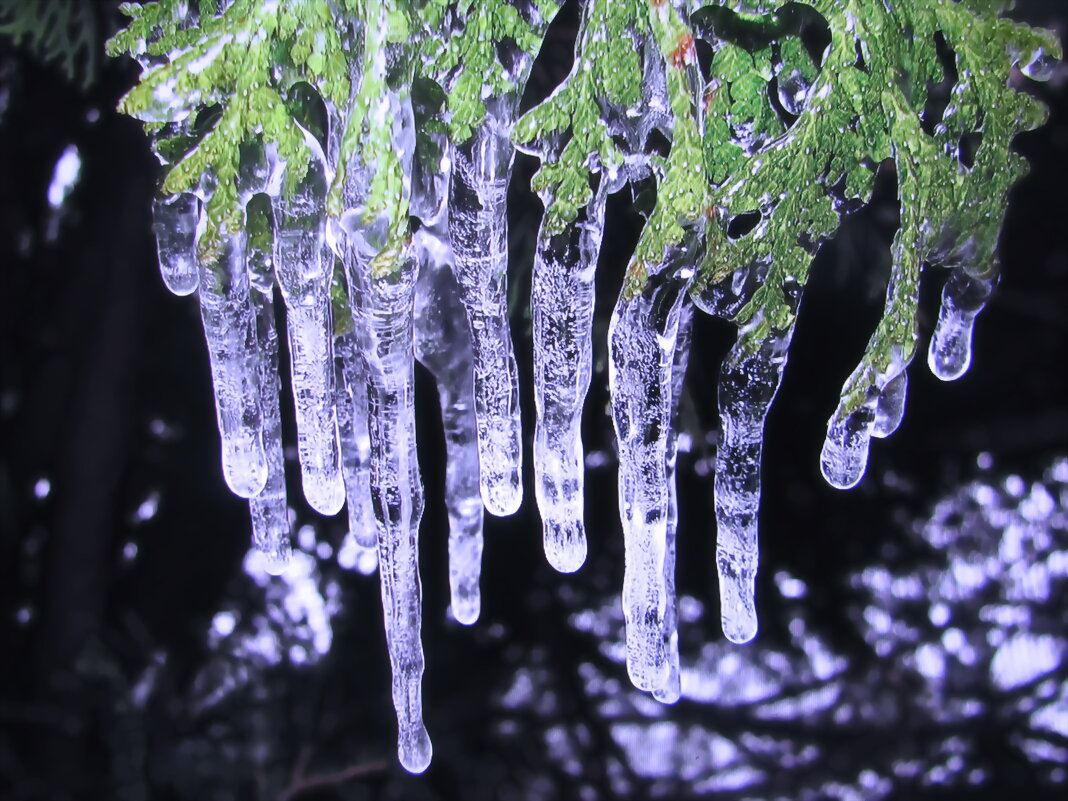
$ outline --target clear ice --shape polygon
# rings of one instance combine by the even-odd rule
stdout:
[[[933,374],[943,381],[957,380],[967,371],[971,361],[971,345],[975,319],[985,306],[994,288],[995,280],[974,277],[963,267],[957,267],[952,270],[943,290],[941,306],[937,323],[930,342],[928,364]]]
[[[160,270],[165,285],[174,295],[183,296],[196,292],[199,280],[199,275],[196,252],[196,232],[200,214],[200,200],[193,194],[187,193],[168,197],[157,196],[153,201],[153,229],[156,239]]]
[[[469,323],[474,355],[474,385],[480,467],[481,493],[486,510],[501,517],[515,513],[522,501],[521,464],[522,460],[518,376],[509,326],[507,303],[507,278],[508,252],[506,199],[514,152],[508,134],[517,99],[506,98],[489,110],[486,121],[478,128],[469,142],[455,149],[449,203],[449,233],[454,256],[454,270]]]
[[[583,503],[583,448],[581,438],[582,412],[592,373],[592,331],[595,296],[594,279],[603,233],[609,179],[602,177],[592,200],[579,218],[558,234],[549,233],[545,219],[539,233],[532,278],[531,310],[533,321],[534,384],[536,411],[534,446],[535,490],[543,525],[544,550],[549,563],[560,572],[574,572],[584,563],[587,551]]]
[[[625,569],[622,602],[627,631],[627,669],[632,681],[637,688],[654,692],[667,687],[672,668],[664,635],[669,603],[665,571],[668,554],[668,522],[672,507],[668,461],[668,443],[673,411],[673,374],[681,309],[689,283],[694,276],[693,255],[685,248],[674,249],[658,272],[650,275],[641,293],[633,294],[625,287],[614,310],[609,328],[609,376],[613,416],[619,451],[619,504],[625,542]]]
[[[272,291],[265,293],[258,291],[251,293],[256,314],[259,349],[258,364],[262,417],[262,434],[267,463],[267,479],[264,489],[258,494],[249,499],[253,544],[265,557],[265,568],[274,575],[284,571],[289,561],[291,550],[280,403],[281,384],[278,371],[279,351]]]
[[[321,165],[313,162],[307,177],[291,197],[282,192],[273,202],[275,232],[274,266],[285,303],[294,402],[296,413],[298,451],[305,497],[311,507],[325,515],[338,514],[345,501],[345,487],[341,473],[335,398],[335,374],[330,286],[333,274],[333,253],[326,248],[324,212],[326,181]]]
[[[260,393],[259,346],[245,258],[245,234],[239,231],[226,238],[219,261],[214,265],[199,264],[199,289],[198,294],[202,321],[210,358],[218,425],[222,441],[222,461],[224,478],[232,491],[240,497],[251,498],[263,490],[267,482],[268,468],[263,441],[263,419]]]
[[[371,452],[368,417],[367,372],[360,341],[353,331],[336,339],[337,383],[339,389],[337,411],[349,534],[355,545],[355,567],[361,574],[370,575],[377,567],[377,523],[371,496]]]
[[[764,427],[768,411],[781,383],[793,330],[792,326],[783,331],[774,332],[756,344],[747,339],[745,327],[721,366],[718,389],[720,435],[715,474],[715,505],[717,524],[717,564],[721,603],[722,628],[727,639],[739,643],[749,642],[756,635],[755,580],[758,561],[758,526],[761,479],[760,475]]]

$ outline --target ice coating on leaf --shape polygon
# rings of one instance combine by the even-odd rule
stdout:
[[[454,270],[471,331],[474,356],[474,384],[480,464],[481,493],[486,510],[496,515],[510,515],[518,509],[522,499],[521,465],[522,461],[518,377],[507,313],[507,273],[508,259],[506,198],[514,151],[499,115],[514,106],[514,100],[502,103],[503,110],[492,110],[469,142],[456,148],[450,190],[449,234],[454,254]]]
[[[549,563],[560,572],[573,572],[583,564],[587,553],[583,503],[583,450],[581,438],[582,412],[592,373],[592,331],[595,296],[594,279],[603,233],[608,178],[602,178],[593,199],[577,220],[566,225],[562,233],[553,234],[546,216],[539,233],[532,278],[531,305],[533,324],[534,378],[536,421],[534,444],[535,492],[543,524],[544,548]]]
[[[239,497],[250,498],[262,491],[267,481],[268,470],[262,437],[262,413],[260,391],[259,357],[255,313],[252,303],[245,261],[245,236],[240,230],[226,239],[220,260],[214,265],[201,264],[198,293],[202,322],[210,358],[218,426],[222,441],[222,461],[224,477],[228,486]]]
[[[738,643],[749,642],[756,634],[758,626],[755,603],[755,581],[758,559],[758,523],[761,486],[761,464],[764,429],[767,413],[781,383],[793,331],[792,326],[782,331],[773,331],[763,339],[755,342],[746,336],[747,329],[743,329],[720,368],[718,395],[720,418],[720,440],[716,458],[715,503],[718,535],[716,560],[720,587],[722,626],[726,638]]]
[[[993,290],[995,280],[974,277],[962,266],[953,269],[944,287],[938,320],[930,342],[928,364],[933,374],[943,381],[957,380],[967,371],[971,361],[971,344],[975,320],[984,307]]]
[[[346,493],[346,502],[349,533],[356,545],[355,566],[361,574],[368,575],[374,572],[377,566],[377,525],[371,493],[371,453],[368,418],[367,370],[362,353],[362,344],[354,331],[335,340],[335,351],[338,368],[337,383],[339,390],[337,409],[342,467]]]
[[[477,426],[474,405],[473,358],[471,339],[455,279],[450,268],[451,254],[445,232],[445,220],[441,220],[439,227],[423,227],[414,235],[413,248],[419,263],[419,280],[416,288],[415,311],[415,355],[434,376],[438,389],[446,447],[445,500],[449,518],[449,574],[452,614],[459,623],[470,625],[477,621],[480,613],[480,579],[483,544],[483,507],[480,492]]]
[[[293,393],[297,425],[298,451],[305,497],[310,505],[322,514],[333,515],[340,511],[345,501],[345,489],[340,467],[335,400],[335,371],[333,347],[333,325],[329,287],[332,274],[332,255],[325,245],[324,209],[326,185],[321,164],[314,164],[296,192],[275,197],[273,204],[275,230],[274,259],[275,269],[285,302]]]
[[[674,249],[661,270],[649,276],[641,292],[633,293],[624,286],[609,326],[609,378],[614,423],[619,450],[619,501],[626,551],[623,593],[623,608],[627,631],[627,668],[633,684],[640,689],[651,691],[666,687],[670,669],[664,634],[668,600],[665,572],[670,495],[668,469],[668,442],[672,411],[672,378],[681,304],[694,272],[691,254],[685,249]]]
[[[196,233],[200,211],[200,201],[194,194],[186,193],[170,197],[156,197],[153,201],[153,229],[156,239],[160,270],[164,283],[173,294],[180,296],[192,294],[197,289],[199,278],[196,254]]]
[[[279,348],[275,320],[275,312],[271,294],[256,291],[251,294],[255,308],[259,348],[258,363],[262,418],[262,435],[267,464],[267,479],[264,489],[249,500],[254,546],[264,554],[266,570],[275,575],[284,571],[289,561],[291,550],[280,405]]]
[[[895,432],[901,424],[904,415],[907,392],[907,373],[903,370],[899,375],[886,384],[877,401],[875,421],[871,435],[878,438],[886,438]]]
[[[666,444],[666,475],[669,494],[666,526],[664,572],[665,608],[663,635],[667,659],[667,673],[663,684],[653,690],[654,697],[663,703],[674,704],[681,695],[681,680],[679,664],[678,633],[678,614],[675,577],[676,565],[676,541],[678,516],[675,474],[677,459],[677,442],[679,409],[690,350],[693,313],[693,304],[683,301],[679,315],[678,330],[671,376],[671,421]]]

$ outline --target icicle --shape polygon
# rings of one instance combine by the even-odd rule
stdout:
[[[199,266],[199,298],[202,321],[210,357],[218,424],[222,440],[222,460],[224,477],[231,490],[240,497],[251,498],[263,490],[267,480],[268,470],[262,437],[262,416],[255,313],[252,305],[245,262],[245,234],[239,231],[223,238],[223,251],[217,264]]]
[[[953,269],[943,289],[942,300],[938,321],[930,342],[928,364],[933,374],[943,381],[951,381],[959,378],[969,369],[971,358],[971,343],[975,319],[985,306],[993,290],[996,279],[985,279],[973,277],[961,266]]]
[[[367,372],[359,340],[354,331],[338,338],[334,345],[338,363],[337,384],[343,391],[339,393],[337,409],[342,466],[345,487],[349,533],[356,546],[355,565],[360,574],[369,575],[377,569],[377,525],[371,493],[371,452],[368,417]]]
[[[324,225],[325,179],[320,165],[313,162],[307,177],[291,197],[283,193],[274,199],[275,245],[274,260],[277,277],[287,307],[287,324],[293,392],[296,413],[298,448],[305,497],[313,508],[325,515],[337,514],[345,502],[345,489],[341,474],[334,392],[335,370],[333,348],[333,328],[329,287],[333,272],[333,257],[325,246]]]
[[[681,248],[671,254],[662,271],[649,276],[643,292],[629,297],[626,287],[615,307],[609,329],[609,375],[614,421],[619,449],[619,504],[625,539],[626,559],[623,592],[623,608],[627,629],[627,666],[632,681],[639,689],[656,690],[667,686],[670,668],[664,640],[667,592],[664,578],[670,498],[667,461],[672,398],[672,374],[681,306],[687,286],[694,274],[691,254]]]
[[[354,322],[361,329],[368,369],[368,395],[371,455],[371,492],[378,524],[377,542],[387,642],[393,670],[393,698],[399,725],[398,749],[401,763],[409,772],[420,773],[429,765],[432,747],[422,720],[421,684],[424,662],[420,637],[421,615],[421,590],[418,569],[418,531],[423,505],[415,442],[413,341],[413,307],[416,264],[413,258],[395,253],[397,245],[378,236],[389,229],[380,226],[367,229],[350,226],[345,263]],[[360,220],[356,213],[346,218],[350,225]]]
[[[840,407],[828,424],[828,430],[821,454],[821,472],[828,483],[839,489],[848,489],[859,483],[866,470],[871,436],[874,430],[877,396],[852,413],[844,414]]]
[[[875,411],[875,419],[872,432],[872,436],[885,439],[895,432],[903,420],[907,390],[907,374],[903,369],[902,372],[886,384],[878,399]]]
[[[664,684],[653,690],[654,697],[663,703],[674,704],[681,696],[681,684],[679,662],[677,601],[675,580],[676,560],[676,540],[678,515],[675,473],[677,458],[677,444],[679,409],[690,350],[693,306],[684,300],[680,311],[676,344],[671,377],[672,409],[666,445],[666,472],[669,504],[666,525],[664,573],[665,595],[666,599],[663,632],[668,668]]]
[[[449,552],[449,574],[453,617],[460,623],[471,624],[477,621],[480,611],[479,581],[483,546],[483,506],[480,493],[477,426],[474,408],[473,364],[471,339],[455,279],[450,269],[451,254],[443,226],[421,229],[415,234],[414,249],[420,264],[420,276],[416,290],[415,313],[415,350],[417,358],[434,375],[438,388],[447,452],[445,496],[450,525]]]
[[[153,201],[153,229],[156,238],[160,269],[164,283],[173,294],[180,296],[189,295],[196,291],[199,278],[195,243],[200,201],[194,194],[181,194],[170,197],[156,196]]]
[[[754,591],[758,559],[758,527],[762,446],[766,416],[780,385],[793,330],[792,326],[783,331],[773,332],[758,343],[748,339],[744,328],[721,366],[718,390],[721,434],[716,464],[715,503],[717,522],[717,565],[720,589],[722,626],[725,636],[733,642],[744,643],[756,636],[757,626]]]
[[[252,292],[253,303],[256,309],[257,331],[259,347],[258,362],[263,429],[262,433],[267,462],[267,480],[263,491],[249,500],[254,546],[265,555],[268,573],[279,574],[284,571],[289,561],[291,549],[279,396],[281,385],[278,372],[278,341],[271,293]]]
[[[473,338],[475,405],[477,417],[481,491],[486,510],[496,515],[510,515],[519,508],[522,498],[521,466],[522,452],[519,405],[518,376],[509,327],[507,307],[507,267],[508,259],[506,198],[514,150],[492,107],[487,118],[467,144],[456,148],[450,192],[449,232],[455,258],[454,269]]]
[[[543,523],[545,555],[552,566],[562,572],[574,572],[585,562],[587,547],[583,517],[583,451],[581,437],[582,411],[592,372],[592,332],[594,305],[594,277],[603,234],[605,205],[609,189],[608,179],[603,177],[584,217],[569,225],[563,233],[554,235],[547,230],[545,219],[539,232],[533,272],[531,306],[533,320],[535,401],[537,413],[534,445],[535,491]]]

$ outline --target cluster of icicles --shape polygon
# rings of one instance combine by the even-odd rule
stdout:
[[[421,594],[417,560],[423,497],[416,453],[413,386],[414,358],[425,364],[437,382],[447,448],[446,492],[452,615],[467,625],[479,617],[483,511],[508,516],[520,507],[522,492],[518,377],[508,325],[506,199],[514,152],[509,137],[517,102],[510,102],[492,105],[488,119],[462,147],[439,139],[443,154],[437,173],[420,170],[411,116],[398,128],[411,214],[420,220],[390,273],[375,272],[375,261],[388,245],[385,221],[367,221],[363,208],[351,203],[339,222],[325,216],[326,160],[317,160],[296,193],[279,191],[281,166],[266,154],[241,196],[247,210],[272,217],[273,245],[266,250],[242,230],[226,237],[219,262],[207,265],[197,260],[197,238],[205,231],[204,192],[156,199],[154,224],[164,282],[177,295],[197,294],[210,357],[225,478],[233,492],[249,501],[254,541],[274,571],[284,571],[291,544],[280,415],[279,338],[273,299],[276,282],[283,298],[303,491],[310,506],[328,516],[346,509],[361,572],[379,571],[398,722],[400,762],[416,773],[428,767],[432,748],[421,716]],[[637,294],[623,292],[611,319],[609,372],[619,455],[620,510],[627,545],[623,602],[627,628],[627,665],[634,684],[668,703],[680,697],[674,582],[676,519],[674,422],[688,358],[693,305],[688,296],[697,254],[677,247]],[[602,239],[606,196],[623,182],[603,180],[586,212],[562,234],[539,233],[533,275],[534,364],[537,423],[534,441],[535,485],[547,559],[559,571],[575,572],[585,560],[581,414],[592,371],[593,281]],[[789,341],[789,334],[770,338],[754,353],[735,345],[720,370],[721,433],[715,483],[720,591],[724,632],[734,641],[745,642],[757,633],[754,600],[762,438],[765,416],[781,380]],[[885,436],[901,421],[905,366],[859,411],[832,419],[822,461],[829,482],[845,488],[862,475],[870,436]],[[991,288],[958,269],[948,281],[930,353],[931,368],[943,379],[957,378],[968,367],[972,324]],[[339,258],[353,325],[336,337],[330,288]],[[724,314],[739,307],[738,276],[720,287]]]

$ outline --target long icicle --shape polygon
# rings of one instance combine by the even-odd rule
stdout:
[[[570,224],[563,233],[553,235],[548,229],[548,219],[542,219],[533,269],[531,305],[533,325],[534,381],[536,416],[534,447],[535,491],[543,525],[544,550],[549,563],[560,572],[573,572],[583,565],[587,554],[583,502],[584,473],[581,434],[582,412],[592,373],[592,332],[595,297],[594,278],[603,235],[606,199],[609,191],[608,177],[601,176],[596,193],[584,211],[585,217]]]
[[[681,304],[694,272],[691,253],[682,248],[672,251],[660,272],[650,275],[641,293],[631,294],[625,286],[614,311],[609,328],[609,378],[614,422],[619,450],[619,501],[626,551],[623,591],[623,608],[627,631],[627,667],[631,680],[638,689],[653,691],[667,686],[670,667],[663,637],[668,594],[664,578],[670,498],[667,470],[667,438],[671,420],[672,376]]]
[[[681,695],[681,683],[678,641],[678,616],[676,586],[676,541],[678,520],[676,475],[679,410],[689,357],[692,333],[693,305],[684,299],[680,310],[677,337],[671,376],[671,415],[666,446],[666,472],[669,503],[665,531],[665,547],[664,578],[666,602],[663,630],[668,669],[664,684],[653,691],[654,698],[664,703],[675,703]]]
[[[245,260],[245,233],[240,229],[224,239],[223,252],[215,264],[200,264],[198,294],[202,322],[210,358],[218,425],[222,441],[222,461],[224,477],[229,488],[239,497],[250,498],[262,491],[267,482],[268,470],[262,435],[262,416],[256,323]]]
[[[470,336],[455,279],[450,269],[451,257],[445,226],[423,227],[416,233],[413,245],[421,266],[415,304],[415,350],[417,358],[433,375],[437,383],[446,445],[445,499],[449,518],[449,572],[452,612],[458,622],[469,625],[477,621],[480,613],[480,579],[483,544],[483,506],[480,494],[477,425],[474,408],[473,356]]]
[[[736,643],[749,642],[756,634],[755,581],[758,559],[758,522],[761,481],[760,476],[764,426],[768,411],[781,383],[794,326],[772,333],[756,344],[745,336],[757,321],[742,329],[720,369],[718,396],[721,432],[716,462],[715,485],[715,506],[717,522],[717,566],[720,592],[722,629],[727,638]]]
[[[264,448],[266,454],[268,475],[264,490],[249,500],[254,546],[265,555],[265,566],[269,573],[278,574],[284,571],[289,561],[291,549],[280,404],[279,349],[272,289],[266,293],[258,291],[251,293],[256,312],[259,353],[259,369]]]
[[[520,426],[518,375],[511,337],[507,309],[507,273],[508,255],[506,198],[514,150],[499,114],[509,118],[510,112],[490,109],[486,120],[475,132],[471,141],[455,149],[450,194],[449,234],[455,257],[454,269],[470,326],[474,355],[475,406],[478,424],[481,492],[486,510],[496,515],[510,515],[518,509],[522,500],[522,444]],[[503,105],[515,104],[515,97],[502,99]]]

